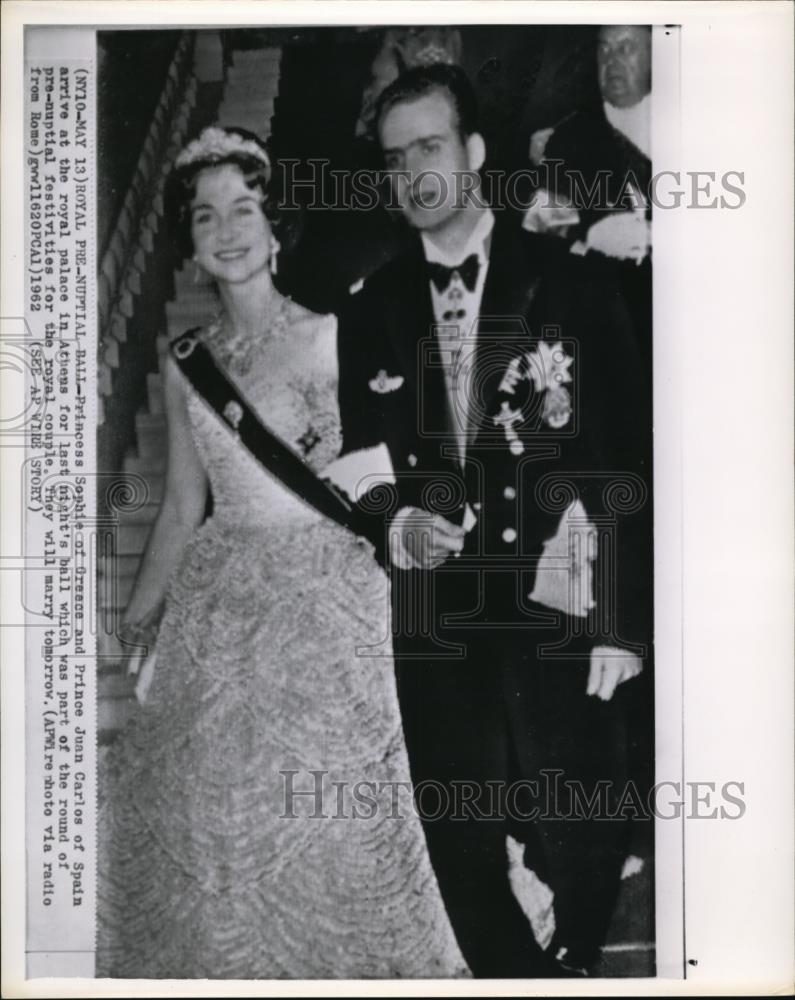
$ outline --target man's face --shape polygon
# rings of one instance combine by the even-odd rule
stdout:
[[[462,175],[472,170],[468,146],[458,131],[455,111],[447,96],[440,92],[432,92],[413,100],[398,104],[389,109],[381,120],[379,132],[387,170],[392,172],[391,181],[396,201],[413,228],[429,232],[442,228],[461,206],[461,192],[473,178],[464,179]]]
[[[649,29],[637,26],[624,26],[617,25],[601,28],[597,49],[598,80],[603,99],[613,106],[622,108],[634,106],[651,90],[651,34]]]

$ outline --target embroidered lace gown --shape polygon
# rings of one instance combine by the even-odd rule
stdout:
[[[171,581],[157,646],[157,666],[145,704],[111,749],[100,781],[97,976],[154,978],[425,977],[467,974],[438,893],[418,819],[412,811],[407,762],[390,658],[387,581],[368,548],[309,508],[260,467],[215,413],[190,388],[186,388],[192,430],[211,482],[214,512],[196,533]],[[337,455],[340,443],[336,388],[336,323],[288,303],[284,331],[253,344],[229,342],[215,325],[201,336],[233,372],[248,399],[276,431],[320,470]],[[247,372],[238,363],[247,353],[252,361]]]

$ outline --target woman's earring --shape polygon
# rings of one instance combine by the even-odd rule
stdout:
[[[276,275],[278,270],[278,254],[281,248],[279,241],[272,237],[270,251],[270,272],[272,275]]]
[[[193,264],[193,269],[192,282],[194,286],[202,283],[203,274],[203,270],[197,261],[195,255],[192,260]]]

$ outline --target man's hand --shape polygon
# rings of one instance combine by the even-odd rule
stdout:
[[[617,685],[642,673],[642,663],[639,657],[625,650],[607,646],[597,646],[591,652],[590,669],[586,695],[595,695],[604,701],[611,700]]]
[[[452,554],[460,553],[463,549],[465,532],[464,528],[452,523],[440,515],[417,508],[409,508],[399,513],[393,525],[398,534],[403,547],[414,565],[419,568],[429,569],[438,567]]]
[[[651,227],[642,210],[630,212],[622,212],[611,214],[593,224],[588,231],[586,241],[586,249],[595,250],[613,258],[624,260],[633,260],[639,265],[647,255],[651,246]]]
[[[530,161],[535,165],[539,165],[544,158],[546,147],[554,131],[554,127],[550,127],[537,130],[533,132],[530,138],[529,149],[528,153]]]
[[[544,188],[539,188],[535,193],[533,198],[524,215],[522,225],[525,230],[532,233],[549,234],[565,238],[571,227],[579,224],[580,220],[579,212],[570,200],[559,194],[554,194]]]

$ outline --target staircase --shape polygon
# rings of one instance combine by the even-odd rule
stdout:
[[[145,502],[133,509],[119,512],[114,552],[108,554],[100,569],[99,591],[102,610],[118,622],[129,600],[143,552],[158,510],[163,491],[166,459],[166,426],[161,369],[146,374],[146,401],[135,417],[135,442],[124,457],[122,472],[144,490]],[[245,128],[266,139],[270,136],[279,82],[281,51],[277,47],[234,52],[228,69],[216,121]],[[130,654],[120,644],[112,629],[110,634],[100,626],[98,638],[98,738],[101,745],[109,744],[136,710],[134,691],[135,678],[129,676]],[[191,328],[206,324],[217,311],[217,300],[212,285],[194,282],[192,266],[185,266],[174,274],[174,299],[166,304],[166,333],[157,338],[158,358],[162,357],[169,342]]]

